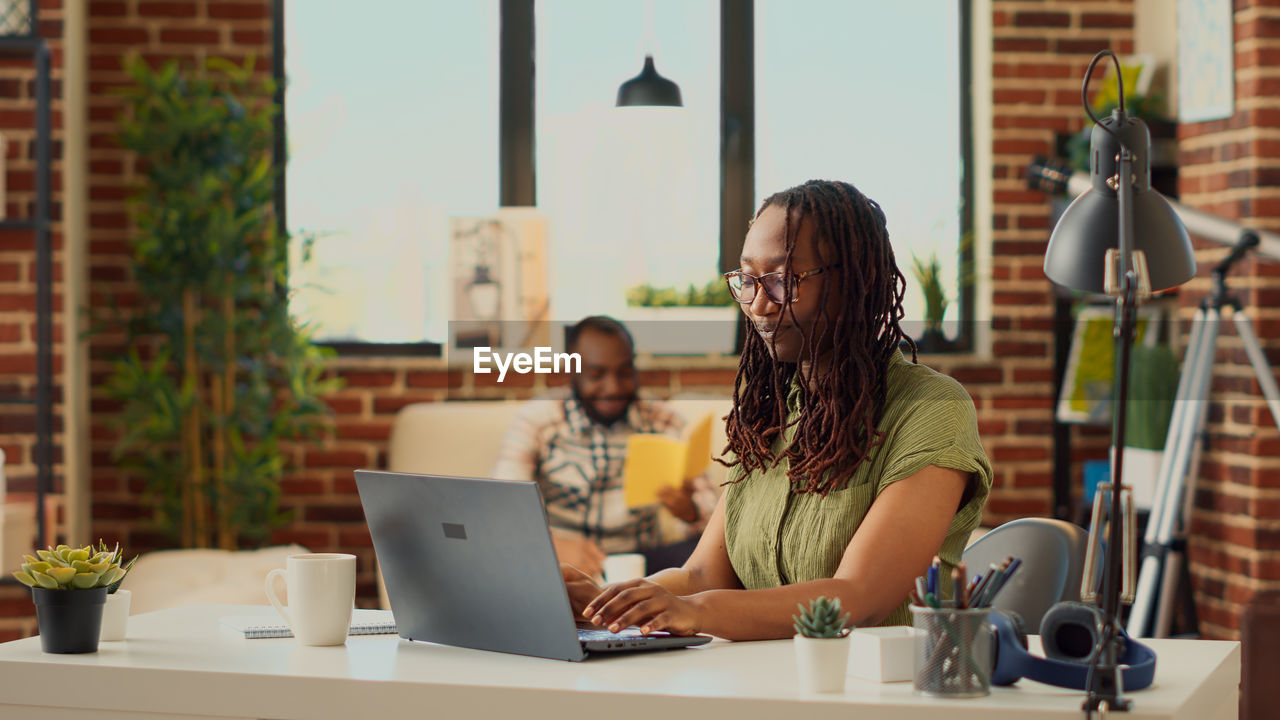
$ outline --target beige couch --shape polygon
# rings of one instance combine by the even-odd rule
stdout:
[[[491,470],[503,436],[514,415],[523,405],[525,401],[457,401],[459,402],[415,403],[401,409],[393,422],[389,444],[388,469],[393,471],[475,477],[486,477]],[[728,397],[678,396],[668,402],[691,424],[709,413],[713,415],[712,454],[717,454],[726,446],[723,418],[729,411],[732,402]],[[709,479],[718,486],[724,479],[727,469],[715,462],[708,469]],[[379,573],[379,590],[382,607],[389,607]]]
[[[411,404],[399,411],[393,423],[389,444],[388,470],[404,472],[484,477],[490,472],[506,429],[523,401],[461,401]],[[729,413],[731,399],[700,396],[677,396],[668,402],[690,424],[709,413],[713,415],[712,452],[717,455],[725,444],[723,417]],[[717,484],[723,480],[726,469],[717,463],[710,465],[710,479]]]

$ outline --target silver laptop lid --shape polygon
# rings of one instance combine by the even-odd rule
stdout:
[[[580,660],[585,657],[550,536],[545,511],[536,483],[356,470],[356,482],[400,637],[464,647],[567,660]]]

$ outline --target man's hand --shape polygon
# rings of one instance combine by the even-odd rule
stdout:
[[[599,595],[601,589],[592,578],[577,568],[567,563],[561,563],[561,569],[562,575],[570,600],[573,613],[575,617],[581,616],[585,608],[590,601]]]
[[[699,514],[698,508],[693,500],[693,486],[691,480],[686,479],[680,487],[664,486],[657,491],[658,499],[674,516],[687,523],[693,523],[697,521]]]
[[[595,543],[586,538],[557,536],[553,534],[553,542],[558,560],[563,564],[568,564],[573,566],[584,573],[589,577],[600,577],[602,573],[605,554]]]
[[[667,631],[674,635],[693,635],[700,631],[701,623],[697,603],[691,598],[674,595],[663,587],[649,580],[637,579],[607,586],[579,612],[584,619],[615,632],[634,625],[639,627],[644,634],[656,631]]]

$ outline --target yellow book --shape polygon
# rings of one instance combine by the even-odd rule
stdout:
[[[658,503],[658,490],[664,487],[679,487],[684,479],[695,477],[703,472],[711,461],[711,427],[712,417],[709,413],[705,418],[695,425],[684,441],[660,434],[640,433],[634,434],[629,438],[623,472],[624,495],[628,507],[635,508]]]

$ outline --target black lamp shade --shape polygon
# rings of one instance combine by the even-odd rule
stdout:
[[[1044,265],[1046,275],[1055,282],[1071,289],[1101,294],[1105,292],[1104,281],[1107,250],[1119,247],[1119,205],[1117,192],[1108,185],[1108,180],[1117,175],[1119,144],[1111,134],[1095,127],[1091,135],[1090,162],[1092,187],[1073,201],[1060,218],[1051,235]],[[1118,134],[1133,153],[1133,250],[1144,251],[1152,290],[1158,291],[1176,287],[1195,276],[1196,265],[1190,239],[1184,226],[1164,196],[1151,188],[1149,159],[1150,135],[1145,122],[1117,111],[1100,122]]]
[[[646,55],[642,71],[636,76],[622,83],[617,94],[616,107],[643,106],[667,106],[682,107],[682,99],[680,89],[676,83],[657,74],[652,55]]]

